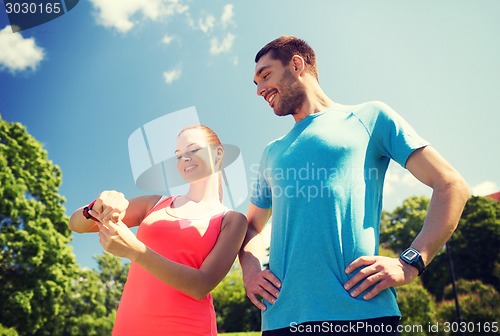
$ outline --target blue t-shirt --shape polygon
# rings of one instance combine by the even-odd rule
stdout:
[[[382,208],[382,194],[385,174],[391,158],[404,167],[409,156],[413,151],[428,145],[405,120],[384,103],[372,102],[354,106],[334,105],[327,110],[311,115],[296,123],[289,133],[267,145],[264,151],[251,198],[253,204],[261,208],[272,208],[272,225],[269,268],[283,283],[278,300],[273,305],[266,302],[267,310],[263,312],[262,331],[288,327],[293,323],[334,320],[355,320],[388,316],[400,316],[394,288],[385,290],[372,299],[352,298],[343,286],[355,273],[347,275],[344,270],[356,257],[378,255],[380,219]]]

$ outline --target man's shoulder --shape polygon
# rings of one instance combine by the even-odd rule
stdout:
[[[397,114],[389,105],[382,101],[375,100],[373,101],[369,101],[354,105],[347,105],[337,104],[333,109],[346,115],[346,120],[355,120],[365,129],[370,136],[372,136],[376,129],[384,129],[388,125],[399,118]]]
[[[378,121],[387,121],[392,119],[396,117],[396,113],[389,105],[384,102],[380,101],[370,101],[362,103],[355,105],[339,105],[339,109],[353,116],[360,121],[363,125],[369,129],[372,129]]]
[[[264,149],[264,152],[267,152],[271,148],[281,141],[286,135],[283,135],[267,143],[267,144]]]
[[[333,107],[333,110],[337,111],[342,112],[357,114],[363,115],[368,114],[373,114],[382,111],[392,110],[385,102],[374,100],[376,101],[370,101],[352,105],[340,104],[336,103]]]

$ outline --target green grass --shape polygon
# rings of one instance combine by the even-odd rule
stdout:
[[[223,333],[217,335],[221,336],[261,336],[261,332],[236,332],[232,333]]]

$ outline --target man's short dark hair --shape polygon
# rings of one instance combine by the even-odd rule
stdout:
[[[315,52],[304,40],[291,36],[282,36],[265,45],[256,55],[255,60],[256,64],[260,58],[269,53],[272,59],[280,60],[284,66],[288,65],[294,55],[299,55],[306,61],[306,70],[312,74],[318,79],[318,75]]]

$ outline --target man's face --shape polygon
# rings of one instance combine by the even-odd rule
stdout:
[[[304,89],[300,81],[293,74],[291,68],[291,64],[284,66],[280,60],[273,59],[268,53],[260,58],[256,65],[255,71],[254,82],[257,86],[257,95],[262,96],[278,116],[293,115],[304,103],[306,96]]]

